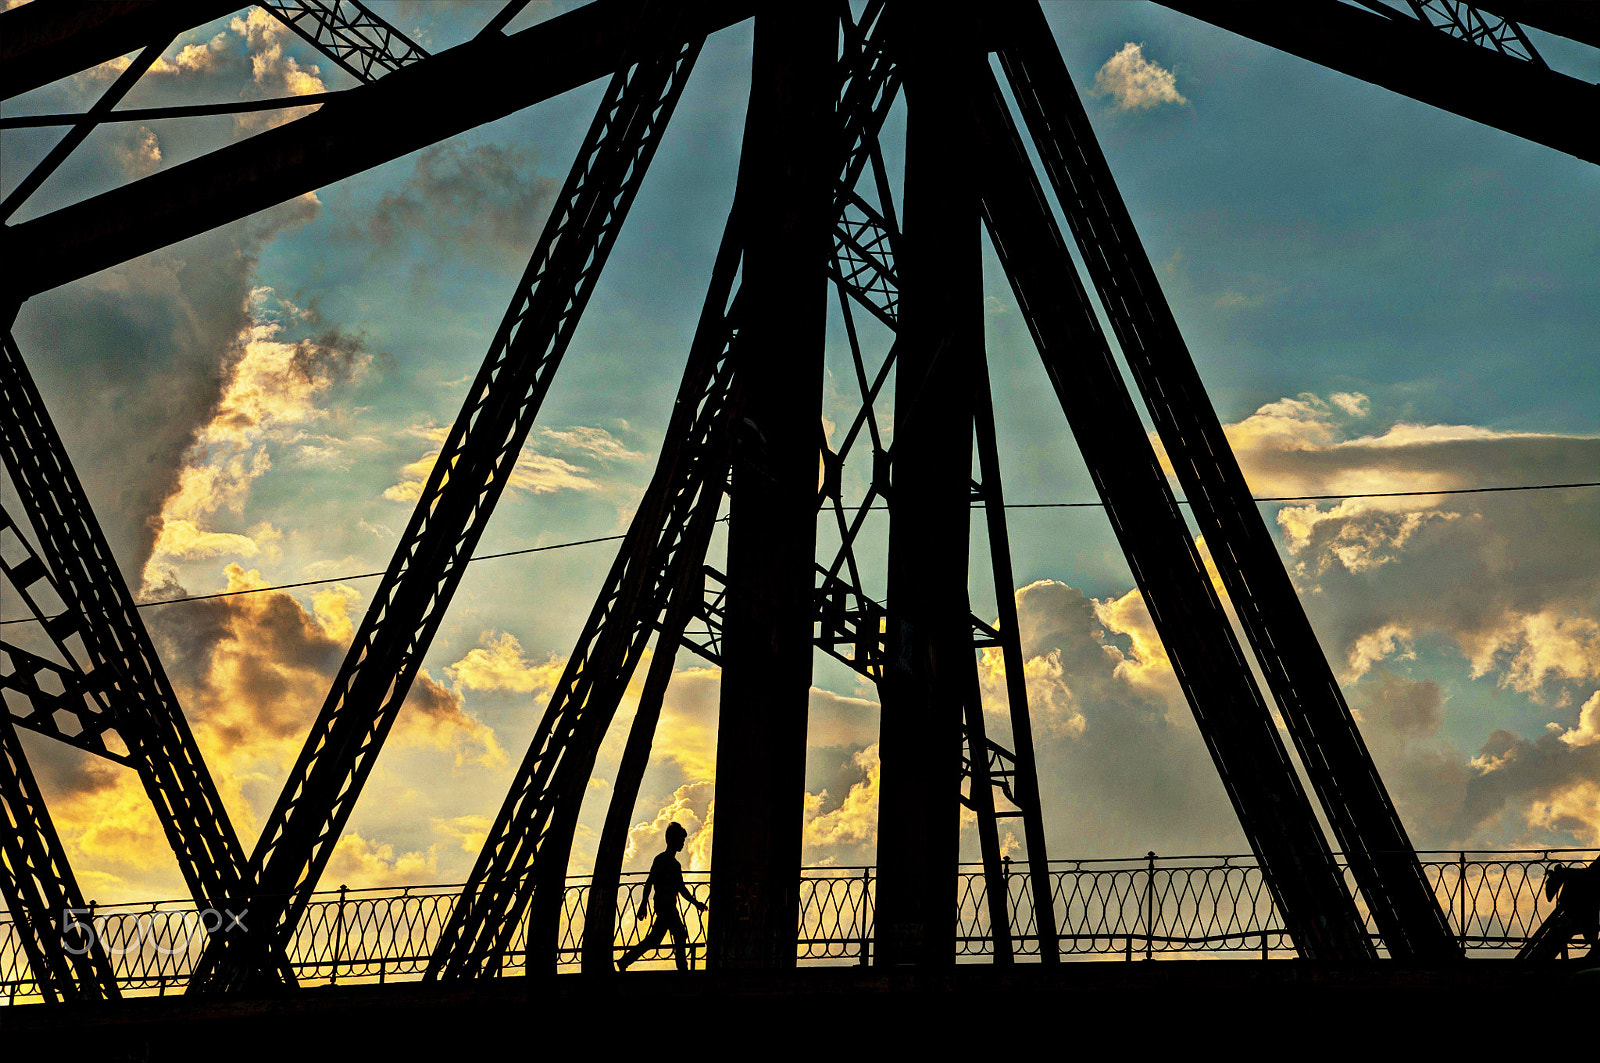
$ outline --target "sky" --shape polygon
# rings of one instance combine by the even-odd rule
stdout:
[[[29,299],[13,329],[130,586],[144,601],[329,579],[312,587],[153,607],[142,612],[245,847],[253,845],[377,583],[419,489],[490,341],[600,96],[598,82],[242,220]],[[1256,496],[1420,491],[1600,480],[1600,178],[1594,166],[1239,38],[1151,3],[1046,4],[1052,29],[1221,420]],[[1262,513],[1413,841],[1420,849],[1600,847],[1600,489],[1261,504]],[[734,188],[749,87],[750,25],[711,36],[478,552],[496,553],[620,534],[651,475]],[[1009,520],[1021,632],[1051,858],[1246,852],[1248,848],[1103,513],[1089,508],[1012,510]],[[465,878],[614,555],[602,542],[473,564],[322,880],[323,887],[458,882]],[[104,903],[182,896],[182,881],[133,772],[29,734],[23,739],[85,894]],[[1092,502],[1097,498],[997,261],[985,244],[985,332],[1008,502]],[[814,670],[804,814],[807,864],[874,862],[878,781],[876,693],[820,653]],[[182,34],[122,107],[293,96],[352,85],[353,79],[256,8]],[[672,819],[690,830],[685,867],[707,869],[713,839],[718,672],[683,651],[639,799],[628,868],[645,869]],[[14,217],[21,221],[197,156],[301,112],[102,126]],[[470,38],[499,4],[372,1],[372,8],[434,52]],[[630,700],[599,752],[570,871],[589,869],[631,712]],[[126,57],[6,102],[7,116],[86,109]],[[853,412],[848,348],[831,310],[824,422],[834,434]],[[0,186],[8,193],[59,134],[25,128],[0,135]],[[979,661],[992,736],[1006,743],[1003,667],[992,653]],[[1596,53],[1535,35],[1555,66],[1600,81]],[[979,521],[969,583],[975,612],[997,615]],[[898,182],[905,115],[898,105],[884,132],[885,157]],[[534,3],[509,28],[518,30],[570,6]],[[872,361],[887,349],[883,331],[861,324]],[[883,593],[882,552],[865,559],[868,584]]]

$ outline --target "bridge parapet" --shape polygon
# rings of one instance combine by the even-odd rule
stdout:
[[[1291,957],[1296,954],[1253,856],[1159,856],[1052,862],[1050,873],[1061,952],[1065,958],[1134,960],[1184,956]],[[326,890],[315,894],[287,952],[301,985],[418,981],[461,890],[459,884]],[[1468,957],[1511,957],[1522,947],[1555,906],[1542,892],[1549,867],[1592,862],[1600,850],[1460,851],[1420,853],[1423,868]],[[182,991],[210,932],[250,913],[197,912],[188,900],[92,906],[64,916],[66,925],[91,926],[110,957],[123,993],[163,995]],[[875,872],[872,867],[813,867],[802,870],[797,958],[802,966],[865,965],[872,961]],[[957,878],[957,962],[981,962],[993,954],[982,865],[965,865]],[[27,1003],[40,1000],[15,927],[8,915],[0,920],[0,1002]],[[589,888],[588,878],[572,878],[565,889],[560,942],[561,970],[577,972]],[[1006,875],[1013,945],[1019,958],[1038,955],[1033,906],[1026,873]],[[645,887],[644,873],[624,874],[619,890],[616,946],[620,954],[649,928],[635,918]],[[703,964],[708,915],[691,910],[685,914],[694,964]],[[501,972],[520,975],[526,946],[524,919]],[[1346,863],[1338,860],[1376,943],[1377,935]],[[685,875],[696,897],[709,898],[707,874]]]

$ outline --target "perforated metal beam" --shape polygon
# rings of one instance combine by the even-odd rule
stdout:
[[[1297,948],[1306,958],[1360,960],[1374,956],[1355,907],[1178,507],[1131,398],[997,87],[990,76],[983,122],[984,218],[1014,294],[1147,607],[1251,848],[1258,858]]]
[[[70,866],[9,715],[0,712],[0,892],[41,994],[49,1002],[114,999],[120,996],[111,963],[95,930]]]
[[[9,331],[0,343],[0,452],[21,498],[42,556],[66,609],[49,630],[56,641],[80,638],[88,660],[81,662],[86,687],[102,696],[149,797],[197,906],[223,909],[240,895],[246,857],[87,497]],[[281,953],[267,953],[262,960],[292,981]]]
[[[1041,10],[1032,4],[1016,8],[1015,29],[1000,53],[1001,63],[1126,359],[1304,766],[1392,956],[1436,960],[1459,957],[1459,948],[1362,739],[1243,476],[1114,181]]]
[[[681,42],[670,12],[635,27],[642,52],[613,77],[581,151],[549,217],[516,296],[441,451],[390,565],[250,860],[250,877],[257,916],[251,939],[207,950],[190,988],[227,991],[242,988],[264,973],[261,949],[286,943],[361,791],[512,470],[642,180],[703,40]]]

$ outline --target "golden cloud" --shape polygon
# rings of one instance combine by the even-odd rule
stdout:
[[[355,884],[362,888],[411,885],[436,881],[438,877],[437,845],[423,851],[401,852],[397,854],[392,844],[371,842],[352,831],[342,836],[336,844],[322,876],[324,883]]]
[[[1148,110],[1164,104],[1184,105],[1189,101],[1177,91],[1175,74],[1143,56],[1141,43],[1128,42],[1103,64],[1094,80],[1097,94],[1111,96],[1119,110]]]
[[[453,685],[464,690],[504,690],[519,693],[534,693],[540,703],[546,702],[562,674],[567,661],[553,655],[542,663],[531,662],[524,657],[520,643],[511,633],[501,633],[498,637],[486,631],[483,636],[485,644],[468,651],[466,655],[445,670],[445,674]]]
[[[849,847],[869,851],[876,846],[881,778],[881,762],[877,742],[853,754],[852,761],[863,774],[862,781],[853,783],[843,801],[831,811],[822,812],[828,795],[826,790],[817,795],[805,794],[803,840],[807,862],[823,864],[836,862],[840,847]]]
[[[244,534],[206,526],[223,510],[241,517],[254,483],[273,468],[268,445],[297,442],[303,425],[329,416],[320,404],[336,383],[359,374],[372,362],[358,344],[330,336],[326,341],[289,343],[277,339],[282,324],[262,319],[261,307],[272,289],[257,288],[249,300],[257,315],[237,339],[237,356],[228,372],[221,398],[208,421],[197,432],[173,487],[153,522],[158,532],[142,578],[147,589],[171,579],[168,567],[172,562],[227,555],[274,558],[280,533],[268,523],[258,524]]]

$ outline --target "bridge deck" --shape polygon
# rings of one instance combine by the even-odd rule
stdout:
[[[1571,1018],[1570,1003],[1600,991],[1600,966],[1589,959],[1532,964],[1508,960],[1475,960],[1447,967],[1394,965],[1331,966],[1292,961],[1078,962],[1057,967],[964,965],[938,972],[842,968],[747,974],[640,972],[600,979],[571,975],[440,986],[417,983],[324,987],[273,997],[216,999],[140,998],[89,1006],[28,1006],[0,1009],[0,1028],[9,1047],[59,1048],[69,1044],[78,1058],[291,1058],[311,1051],[330,1059],[341,1048],[386,1052],[400,1059],[450,1059],[505,1044],[520,1053],[551,1034],[552,1021],[578,1038],[586,1055],[599,1035],[607,1050],[649,1052],[665,1039],[677,1049],[699,1053],[716,1044],[829,1052],[890,1038],[921,1041],[915,1034],[932,1032],[941,1048],[1002,1046],[1032,1027],[1061,1044],[1092,1030],[1147,1044],[1220,1037],[1256,1043],[1275,1032],[1296,1040],[1333,1033],[1344,1022],[1373,1029],[1412,1031],[1418,1038],[1481,1028],[1485,1015],[1516,1014]],[[774,1039],[771,1045],[751,1044],[751,1030]]]

